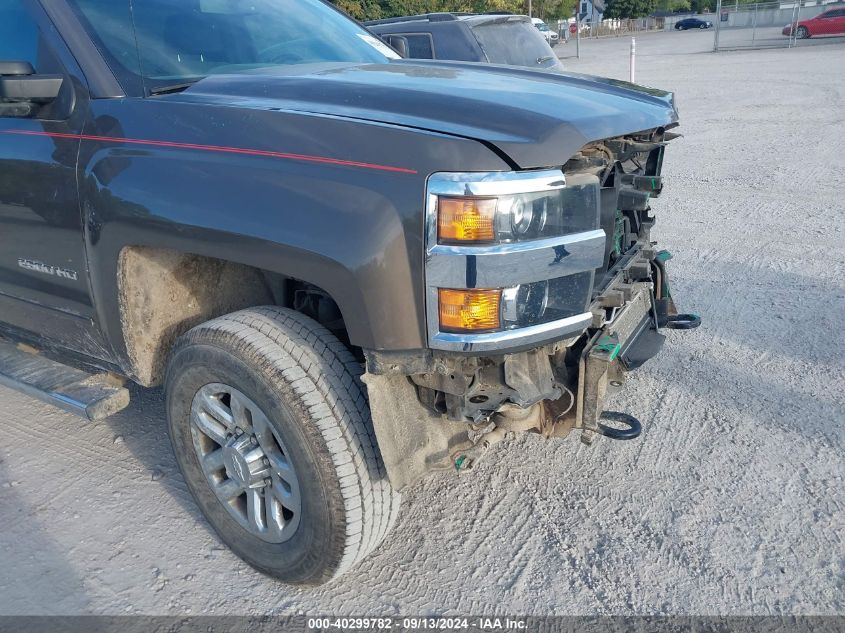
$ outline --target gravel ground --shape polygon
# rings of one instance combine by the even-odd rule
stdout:
[[[293,590],[255,573],[226,550],[205,525],[177,471],[166,434],[161,393],[135,390],[131,407],[105,424],[91,425],[3,388],[0,426],[5,430],[0,456],[0,613],[196,614],[293,613],[419,614],[469,612],[539,614],[673,613],[688,614],[845,614],[845,366],[845,181],[840,152],[845,134],[845,72],[845,47],[839,45],[721,54],[705,54],[712,34],[672,33],[640,37],[639,82],[677,91],[685,137],[673,142],[666,161],[667,191],[657,204],[659,241],[676,254],[671,269],[681,307],[703,314],[704,326],[693,333],[671,332],[663,354],[636,374],[614,406],[644,420],[644,436],[630,443],[603,441],[588,449],[575,436],[551,443],[527,436],[500,448],[470,478],[434,477],[405,495],[403,513],[389,541],[352,575],[319,590]],[[626,40],[588,42],[583,60],[566,60],[572,70],[626,78]]]

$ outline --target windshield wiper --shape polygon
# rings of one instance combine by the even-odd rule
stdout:
[[[547,56],[545,57],[541,57],[537,59],[537,64],[542,64],[549,61],[550,61],[556,58],[553,56]]]
[[[196,79],[189,82],[161,86],[150,88],[149,93],[152,96],[179,93],[189,88],[199,81],[201,79]]]

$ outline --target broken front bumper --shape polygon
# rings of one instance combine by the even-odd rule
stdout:
[[[485,447],[518,431],[535,431],[547,437],[559,437],[578,427],[587,443],[598,433],[623,440],[635,436],[640,424],[629,415],[605,411],[608,394],[624,384],[626,374],[658,353],[664,340],[660,327],[697,327],[697,316],[677,315],[667,281],[666,262],[670,255],[656,251],[649,235],[655,222],[649,202],[662,192],[661,167],[667,131],[659,130],[588,144],[560,169],[517,172],[433,174],[428,181],[426,226],[425,294],[429,349],[418,352],[367,352],[367,381],[376,433],[393,486],[400,488],[429,470],[453,467],[464,471]],[[627,423],[627,430],[611,426],[610,421]]]
[[[489,446],[515,432],[534,431],[549,438],[566,436],[572,429],[582,429],[582,439],[589,444],[598,433],[623,440],[636,436],[637,421],[623,414],[609,414],[604,408],[609,394],[623,386],[628,372],[639,367],[660,351],[665,337],[658,331],[664,326],[697,324],[697,316],[676,314],[668,284],[665,265],[669,255],[638,246],[615,266],[609,281],[590,304],[585,325],[543,345],[504,354],[470,354],[427,350],[421,353],[367,352],[367,382],[375,429],[392,485],[401,490],[430,470],[469,469]],[[626,422],[630,428],[623,431],[608,425],[608,419]]]

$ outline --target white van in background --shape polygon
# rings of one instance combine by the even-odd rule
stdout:
[[[555,46],[559,41],[559,34],[555,31],[549,28],[549,27],[542,19],[533,17],[532,22],[537,29],[540,30],[543,35],[551,46]]]

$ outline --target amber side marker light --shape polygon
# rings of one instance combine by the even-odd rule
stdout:
[[[502,294],[502,290],[473,290],[439,289],[439,308],[440,330],[444,332],[474,332],[493,331],[501,328],[501,320],[500,311]]]
[[[497,202],[496,198],[472,198],[462,197],[458,198],[440,197],[438,201],[437,213],[438,221],[438,241],[443,242],[490,242],[495,240],[494,221],[496,213]]]

